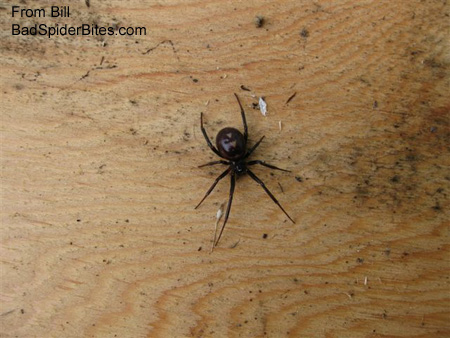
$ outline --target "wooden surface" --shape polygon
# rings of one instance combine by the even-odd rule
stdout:
[[[449,218],[449,6],[445,1],[147,1],[90,1],[89,9],[83,1],[60,3],[70,6],[70,18],[11,18],[11,3],[2,3],[2,89],[2,152],[1,337],[450,337]],[[267,137],[252,157],[292,170],[292,174],[254,168],[296,221],[293,226],[257,184],[245,176],[238,181],[230,220],[217,250],[210,252],[216,212],[228,196],[229,180],[224,180],[197,211],[194,207],[223,168],[196,168],[216,158],[206,145],[199,128],[200,111],[212,138],[224,126],[242,127],[234,92],[239,94],[246,109],[251,145],[263,135]],[[96,23],[103,26],[146,26],[147,36],[75,36],[43,37],[11,35],[11,23],[26,25],[37,23],[78,25]],[[268,105],[267,117],[251,107],[263,95]],[[49,7],[53,1],[19,3],[32,8]],[[254,25],[257,14],[265,18],[261,28]]]

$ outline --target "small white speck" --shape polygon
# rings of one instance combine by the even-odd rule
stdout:
[[[223,214],[223,210],[225,203],[222,203],[219,208],[216,215],[215,229],[214,233],[214,237],[212,242],[211,253],[214,249],[214,248],[216,240],[218,224],[219,223],[221,218]]]
[[[266,116],[267,114],[267,105],[263,98],[261,96],[259,99],[259,104],[260,110],[263,116]]]

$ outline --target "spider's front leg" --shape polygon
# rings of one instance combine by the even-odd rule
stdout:
[[[274,203],[276,203],[279,207],[289,219],[290,220],[295,224],[295,222],[284,209],[275,197],[265,185],[253,172],[248,169],[247,170],[247,174],[263,188],[266,193],[267,193]]]
[[[232,170],[230,175],[231,179],[230,184],[230,190],[229,199],[226,210],[224,222],[223,224],[217,240],[214,245],[214,247],[217,246],[220,240],[222,234],[227,223],[231,208],[235,186],[236,176],[235,172]]]
[[[214,182],[208,190],[205,195],[202,199],[194,209],[197,209],[202,203],[209,195],[217,184],[222,179],[231,171],[231,167],[229,167],[220,175],[216,178]]]

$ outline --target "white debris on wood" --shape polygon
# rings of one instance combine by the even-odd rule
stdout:
[[[366,276],[365,275],[364,281],[364,285],[367,285],[368,281],[368,277]]]
[[[220,221],[221,218],[223,213],[223,209],[224,203],[222,203],[217,212],[216,216],[217,222]]]
[[[280,119],[279,124],[279,129],[281,132],[282,128],[282,123]]]
[[[260,110],[263,116],[266,116],[267,114],[267,105],[263,98],[261,96],[259,99],[259,104]]]
[[[343,293],[349,297],[349,299],[352,299],[352,294],[345,292]]]
[[[214,233],[214,237],[212,243],[211,252],[214,250],[217,234],[218,225],[221,219],[223,214],[223,210],[225,203],[222,203],[219,208],[216,215],[215,229]]]

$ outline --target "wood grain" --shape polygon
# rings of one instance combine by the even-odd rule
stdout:
[[[2,222],[1,337],[450,337],[449,236],[449,63],[449,5],[444,1],[173,1],[132,1],[70,2],[71,18],[11,18],[11,3],[2,4]],[[243,176],[238,182],[230,220],[217,250],[210,252],[216,211],[227,198],[229,181],[224,180],[198,210],[193,209],[222,168],[196,168],[216,157],[207,147],[199,129],[199,112],[204,112],[206,127],[212,137],[224,126],[242,127],[233,92],[238,93],[246,109],[251,143],[267,135],[254,157],[290,169],[293,173],[272,173],[266,168],[254,169],[297,222],[293,226],[252,180]],[[34,23],[147,27],[146,36],[54,36],[11,36],[11,23],[30,25]],[[263,95],[268,105],[268,117],[251,107]],[[19,5],[49,8],[53,2],[41,1]],[[254,17],[264,16],[264,26],[256,27]]]

